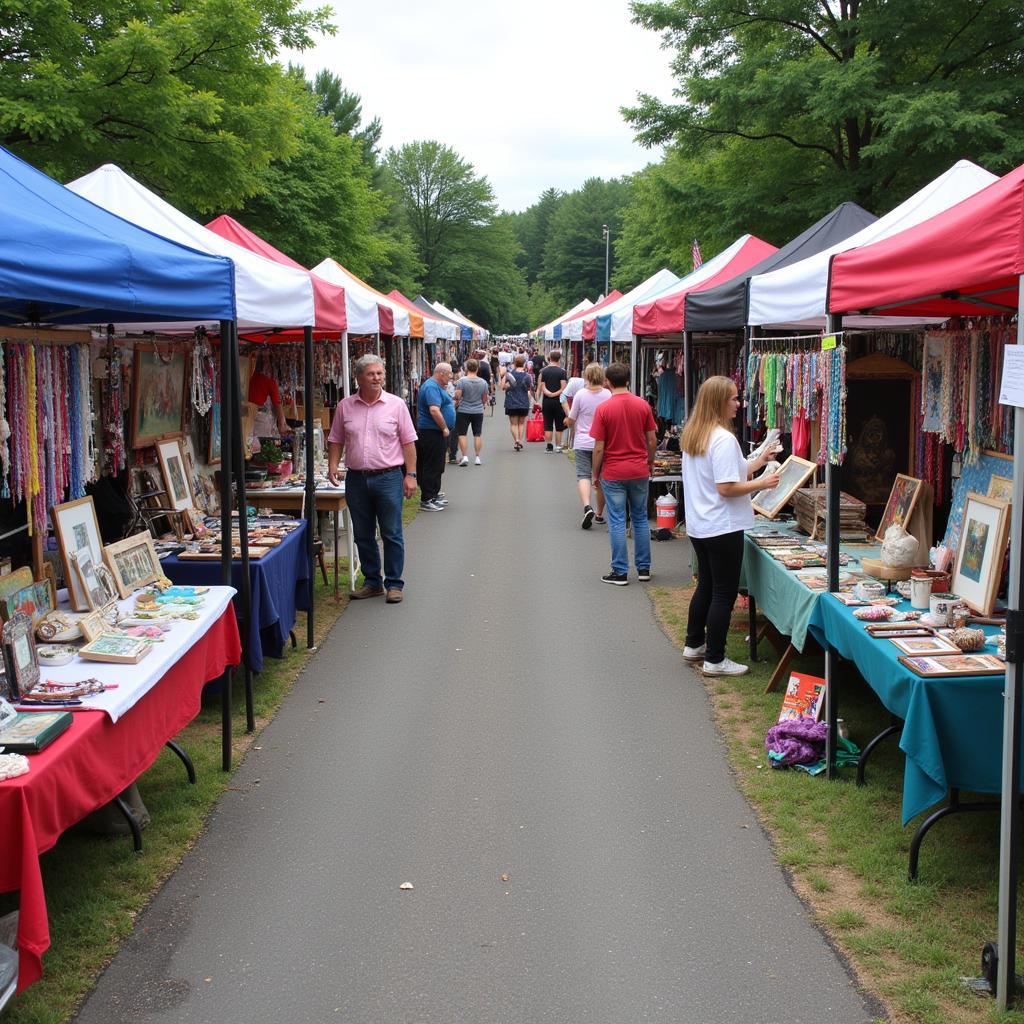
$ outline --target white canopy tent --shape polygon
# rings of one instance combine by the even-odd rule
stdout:
[[[313,288],[307,273],[273,262],[218,235],[192,220],[138,182],[114,164],[105,164],[94,171],[69,183],[66,187],[84,198],[135,225],[201,252],[228,257],[235,263],[237,322],[240,329],[312,326],[315,322]],[[150,324],[121,325],[127,330],[158,330],[193,329],[194,324]]]
[[[485,340],[489,333],[485,331],[458,311],[450,309],[438,300],[426,300],[430,306],[443,316],[460,324],[470,329],[473,333],[474,340]]]
[[[383,294],[378,292],[352,274],[333,259],[328,257],[311,269],[313,274],[344,288],[346,300],[346,312],[349,334],[388,334],[404,337],[410,334],[410,322],[409,311]],[[392,313],[391,324],[386,316],[382,319],[380,306]]]
[[[553,329],[558,325],[589,310],[594,304],[588,297],[584,299],[559,317],[531,332],[529,336],[542,340],[554,340]]]
[[[806,328],[824,328],[826,323],[826,302],[830,261],[833,255],[876,242],[894,235],[949,209],[996,181],[995,175],[967,160],[960,161],[891,211],[856,233],[802,261],[750,279],[748,324],[752,326],[772,326]],[[894,317],[849,315],[843,318],[844,327],[897,327],[937,321],[942,317]]]
[[[607,316],[611,316],[611,341],[632,341],[632,314],[634,305],[647,300],[664,291],[679,280],[678,276],[667,269],[663,268],[624,294],[615,302],[603,308],[596,316],[602,319]],[[562,322],[562,338],[570,340],[579,340],[583,338],[584,321],[596,317],[587,317],[585,313]],[[623,323],[627,330],[624,337],[617,337],[622,333]],[[609,338],[601,337],[598,342],[607,342]]]

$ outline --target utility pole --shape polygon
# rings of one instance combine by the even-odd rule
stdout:
[[[605,224],[603,227],[603,237],[605,241],[606,248],[605,259],[605,271],[604,294],[606,298],[609,290],[609,260],[610,232],[609,227]]]

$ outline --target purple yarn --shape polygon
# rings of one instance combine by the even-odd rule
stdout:
[[[827,723],[815,721],[811,716],[782,721],[771,727],[766,735],[765,746],[767,753],[774,755],[771,760],[774,767],[786,767],[798,764],[807,765],[819,763],[825,755],[825,748],[828,729]]]

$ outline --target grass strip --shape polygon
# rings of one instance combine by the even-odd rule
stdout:
[[[880,745],[867,765],[867,785],[858,789],[853,768],[844,771],[839,782],[769,767],[763,737],[778,717],[782,693],[764,694],[777,656],[766,640],[759,647],[760,660],[742,677],[705,677],[680,662],[681,685],[705,685],[739,787],[755,809],[774,844],[776,857],[815,919],[854,968],[865,989],[884,1003],[894,1024],[1024,1024],[1024,1012],[997,1013],[993,998],[972,993],[959,979],[979,975],[982,945],[996,937],[999,814],[958,814],[944,820],[931,830],[923,842],[918,882],[907,879],[909,845],[920,817],[904,829],[900,823],[903,763],[896,736]],[[841,713],[853,739],[861,747],[890,723],[889,715],[852,665],[843,663]],[[652,587],[649,591],[659,623],[676,645],[682,649],[691,588]],[[735,612],[728,645],[728,656],[747,664],[746,613]],[[823,676],[823,654],[809,642],[809,652],[794,659],[792,669]],[[1024,899],[1018,912],[1024,918]]]

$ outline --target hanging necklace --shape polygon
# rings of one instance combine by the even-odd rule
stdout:
[[[200,417],[205,417],[211,408],[213,401],[212,368],[212,354],[205,328],[197,327],[195,333],[195,343],[192,350],[191,369],[191,403],[193,408]]]

